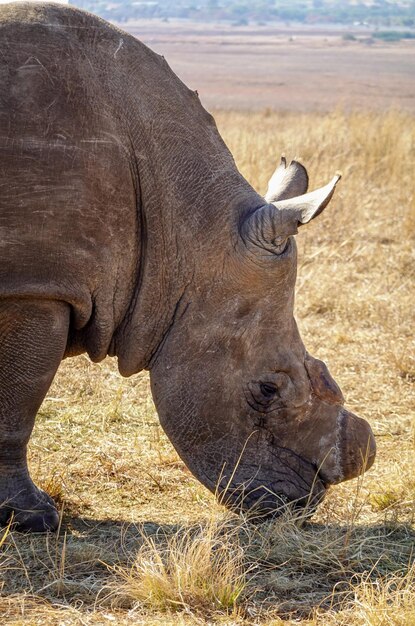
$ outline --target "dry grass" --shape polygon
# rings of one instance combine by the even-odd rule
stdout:
[[[151,610],[157,609],[162,611],[186,609],[190,607],[198,612],[211,613],[217,610],[234,613],[237,609],[237,602],[244,589],[247,573],[244,567],[244,553],[240,540],[240,525],[213,518],[208,522],[176,532],[171,537],[163,535],[150,538],[143,532],[143,543],[135,555],[132,563],[128,567],[116,565],[111,568],[117,575],[111,596],[118,601],[134,602]]]
[[[255,527],[224,512],[209,493],[192,478],[162,433],[151,401],[146,373],[123,381],[116,372],[116,363],[109,360],[98,366],[81,357],[64,362],[40,413],[29,453],[34,478],[54,494],[64,514],[58,536],[23,536],[6,530],[0,531],[0,623],[5,624],[276,624],[379,626],[410,626],[415,624],[414,605],[415,501],[414,448],[415,366],[414,361],[415,117],[395,111],[380,115],[335,111],[329,115],[217,113],[217,120],[242,172],[262,191],[281,153],[301,157],[309,169],[313,186],[325,182],[339,168],[345,177],[330,209],[299,234],[299,266],[297,317],[308,350],[326,361],[344,391],[350,408],[370,420],[378,442],[378,461],[362,481],[352,481],[334,488],[311,522],[287,515],[277,521]]]

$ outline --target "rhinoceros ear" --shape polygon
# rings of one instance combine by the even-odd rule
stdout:
[[[282,155],[280,164],[277,168],[269,181],[265,198],[268,203],[280,201],[302,195],[307,192],[309,179],[307,172],[304,166],[298,162],[294,160],[287,166],[285,156]]]
[[[273,206],[280,211],[288,211],[292,217],[295,216],[298,225],[307,223],[317,216],[323,211],[330,201],[334,193],[337,183],[341,178],[341,174],[336,174],[328,184],[321,188],[309,193],[276,202],[272,202]]]
[[[323,211],[333,196],[337,183],[341,177],[338,173],[326,186],[309,193],[276,202],[270,203],[254,211],[242,224],[241,235],[246,244],[265,249],[277,255],[285,250],[288,237],[297,233],[298,227],[309,222]]]

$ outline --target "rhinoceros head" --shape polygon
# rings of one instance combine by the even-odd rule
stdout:
[[[207,281],[199,281],[184,306],[179,307],[175,320],[160,350],[151,373],[152,389],[162,424],[181,457],[198,479],[230,506],[267,513],[279,510],[288,502],[314,505],[321,500],[328,486],[357,476],[373,463],[375,452],[374,438],[368,423],[344,409],[342,393],[323,363],[307,353],[299,334],[293,314],[297,259],[294,236],[299,226],[307,223],[322,211],[331,199],[339,176],[317,191],[307,193],[308,177],[305,168],[295,161],[289,165],[283,160],[270,181],[264,205],[245,212],[239,222],[231,248],[225,253],[218,251],[219,263],[209,259],[212,270]]]

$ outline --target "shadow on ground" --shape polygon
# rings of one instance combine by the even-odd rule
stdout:
[[[375,580],[403,574],[414,555],[415,532],[407,525],[379,524],[352,527],[308,522],[299,527],[292,519],[275,521],[253,526],[243,523],[235,516],[226,527],[219,528],[218,535],[226,542],[228,529],[232,529],[234,542],[236,535],[244,556],[243,561],[247,572],[245,591],[241,598],[242,613],[260,616],[271,609],[283,617],[307,618],[318,606],[321,610],[342,608],[351,583],[363,578]],[[65,515],[59,533],[48,535],[27,535],[10,532],[1,546],[0,569],[3,598],[20,596],[41,598],[56,607],[81,607],[81,611],[90,612],[104,607],[131,608],[135,602],[133,594],[113,595],[117,582],[117,567],[130,569],[136,555],[146,538],[150,537],[166,556],[170,539],[181,534],[191,537],[193,527],[174,524],[160,524],[155,521],[133,524],[117,519],[96,519]],[[203,532],[205,522],[201,522],[197,532]]]

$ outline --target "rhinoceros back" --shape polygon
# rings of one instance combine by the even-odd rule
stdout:
[[[0,7],[0,73],[0,298],[13,294],[59,299],[70,303],[73,313],[70,353],[85,349],[94,360],[116,353],[121,373],[128,375],[147,367],[162,335],[169,328],[178,300],[194,274],[194,245],[196,241],[199,258],[207,258],[220,223],[222,231],[235,228],[239,216],[229,206],[259,205],[261,198],[241,176],[210,115],[204,109],[195,93],[186,87],[172,71],[164,59],[126,33],[85,12],[61,5],[17,3]]]
[[[73,313],[73,338],[97,360],[105,356],[114,330],[128,304],[137,261],[137,200],[123,124],[109,94],[108,80],[109,66],[101,60],[100,47],[118,46],[119,36],[98,19],[71,9],[64,10],[56,5],[17,5],[4,5],[0,11],[0,42],[2,53],[0,57],[0,297],[37,297],[63,300],[71,305]]]

